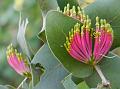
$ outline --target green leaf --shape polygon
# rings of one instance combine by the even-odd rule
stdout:
[[[72,81],[72,74],[70,74],[66,77],[65,78],[62,82],[65,88],[66,89],[78,89],[76,84]]]
[[[0,85],[0,89],[8,89],[6,86]]]
[[[46,0],[42,1],[44,0],[39,0],[40,7],[43,13],[46,14],[49,10],[54,9],[56,9],[58,5],[57,4],[56,0]]]
[[[46,15],[49,10],[57,10],[58,5],[56,0],[46,0],[42,1],[44,0],[39,0],[39,4],[41,9],[42,15],[42,26],[41,30],[38,35],[38,39],[39,37],[41,41],[42,40],[44,42],[46,42],[45,31],[45,25]]]
[[[77,0],[57,0],[57,2],[61,10],[64,10],[64,8],[69,2],[70,6],[74,6],[72,5],[77,6],[79,5]]]
[[[30,89],[28,84],[25,82],[22,84],[22,89]]]
[[[47,39],[49,46],[54,54],[64,66],[67,70],[73,74],[73,76],[80,77],[78,78],[83,78],[88,76],[92,74],[93,70],[94,69],[90,66],[75,60],[76,59],[74,59],[69,55],[64,46],[64,44],[66,40],[66,35],[68,35],[68,33],[74,26],[78,21],[74,19],[64,15],[61,13],[54,11],[52,11],[48,13],[46,20],[46,31],[45,29],[46,33]]]
[[[85,82],[81,82],[83,83],[80,83],[77,85],[78,89],[90,89],[86,83]]]
[[[34,89],[64,89],[63,85],[61,84],[61,80],[65,78],[64,77],[68,75],[68,73],[64,68],[62,65],[62,64],[59,63],[51,52],[47,44],[46,44],[41,48],[40,49],[37,53],[33,59],[32,63],[35,64],[39,63],[45,68],[45,72],[41,77],[40,82],[36,85]]]
[[[38,38],[42,40],[44,42],[46,42],[45,30],[44,30],[38,34]]]
[[[86,84],[85,82],[79,82],[79,84],[75,84],[75,83],[72,78],[72,74],[69,74],[67,77],[66,76],[62,82],[65,88],[66,89],[89,89],[89,88]]]
[[[93,20],[95,25],[95,17],[98,16],[103,19],[104,19],[108,20],[106,21],[110,23],[113,29],[114,33],[114,41],[112,46],[112,50],[113,49],[119,46],[120,46],[120,40],[119,42],[120,36],[120,30],[119,32],[120,28],[120,6],[119,8],[120,4],[120,0],[96,0],[96,1],[85,8],[85,13],[90,16],[90,17],[92,20],[93,23]]]
[[[16,88],[10,85],[6,85],[7,88],[10,89],[16,89]]]
[[[111,88],[114,89],[120,89],[120,68],[119,70],[120,66],[120,57],[119,57],[116,55],[112,53],[108,53],[110,54],[108,56],[112,58],[103,58],[100,64],[99,64],[102,71],[106,78],[110,81],[111,85]],[[93,72],[95,73],[90,76],[91,77],[86,78],[86,81],[89,87],[96,87],[98,83],[101,83],[101,79],[100,78],[96,72]]]
[[[72,81],[77,85],[81,82],[84,80],[81,78],[76,77],[72,76]]]
[[[34,87],[40,80],[41,75],[43,74],[44,70],[41,65],[37,64],[35,65],[31,65],[32,71],[32,83]]]
[[[118,47],[114,49],[113,48],[112,52],[117,55],[120,56],[120,47]]]
[[[94,2],[96,0],[78,0],[79,5],[81,8],[85,8],[86,7],[90,4]]]

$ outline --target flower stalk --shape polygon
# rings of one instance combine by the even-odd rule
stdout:
[[[23,84],[28,78],[25,78],[20,84],[17,88],[18,89],[20,89]]]
[[[106,78],[102,72],[99,66],[98,65],[94,65],[94,67],[100,77],[101,78],[103,87],[109,87],[110,85],[110,83]]]

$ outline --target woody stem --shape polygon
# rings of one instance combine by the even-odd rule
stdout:
[[[99,66],[97,65],[94,66],[94,67],[100,77],[102,81],[103,86],[109,87],[110,86],[110,82],[106,79]]]

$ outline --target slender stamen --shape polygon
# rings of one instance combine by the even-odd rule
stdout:
[[[61,11],[59,7],[58,6],[57,11],[64,13],[62,14],[66,15],[72,17],[72,18],[80,20],[80,22],[82,22],[83,24],[84,20],[86,20],[87,17],[86,16],[84,12],[78,5],[78,7],[72,6],[74,7],[70,8],[70,4],[66,4],[68,5],[64,7],[64,11],[62,12],[62,9]]]
[[[11,43],[8,47],[6,52],[9,65],[19,74],[26,77],[30,78],[31,76],[30,69],[29,65],[27,61],[23,56],[21,53],[20,53],[15,49],[14,48],[12,44]],[[24,75],[25,74],[27,75]]]

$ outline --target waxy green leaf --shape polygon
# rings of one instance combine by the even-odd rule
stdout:
[[[68,73],[64,67],[63,67],[61,63],[59,63],[51,52],[47,44],[45,42],[45,45],[41,48],[40,49],[37,53],[33,59],[32,63],[35,64],[39,63],[45,68],[45,72],[44,73],[41,77],[40,82],[32,89],[64,89],[64,88],[61,82],[64,78],[65,77],[69,74]]]
[[[76,84],[72,81],[72,74],[70,74],[66,77],[65,78],[62,82],[65,88],[66,89],[78,89]]]
[[[67,77],[66,76],[62,82],[65,88],[66,89],[89,89],[89,88],[86,84],[85,82],[79,82],[79,84],[77,84],[73,81],[72,76],[72,74],[69,74]]]
[[[6,86],[0,85],[0,89],[8,89]]]
[[[78,61],[77,61],[69,55],[64,46],[64,44],[66,40],[66,36],[67,36],[69,31],[73,28],[76,23],[80,23],[80,22],[74,19],[64,15],[61,13],[54,11],[50,11],[52,12],[49,12],[46,18],[46,31],[45,29],[46,33],[47,41],[49,45],[49,46],[54,54],[58,59],[64,66],[67,70],[73,74],[73,76],[75,76],[81,78],[87,77],[92,74],[93,70],[94,69],[90,66],[82,63]]]

